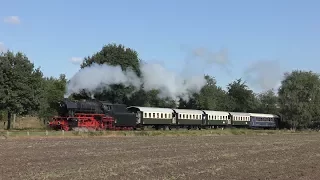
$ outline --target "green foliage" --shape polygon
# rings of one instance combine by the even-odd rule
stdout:
[[[66,78],[63,74],[57,79],[53,77],[47,78],[43,78],[43,84],[42,88],[43,90],[42,94],[41,105],[38,114],[40,118],[43,118],[48,120],[51,116],[57,115],[56,108],[57,110],[57,102],[63,98],[65,92],[66,86]]]
[[[0,55],[0,109],[8,111],[8,129],[10,129],[10,118],[13,113],[23,115],[31,112],[32,111],[38,111],[40,107],[40,103],[41,99],[43,82],[42,81],[42,73],[39,69],[34,69],[34,66],[25,55],[19,52],[15,54],[9,51]]]
[[[237,79],[237,80],[231,83],[227,86],[229,98],[230,98],[230,104],[232,111],[239,112],[249,112],[253,111],[256,108],[255,99],[256,101],[255,96],[252,90],[251,91],[245,83],[246,82],[242,82],[242,79]]]
[[[277,105],[278,105],[278,98],[274,91],[270,90],[267,91],[262,93],[258,95],[257,100],[257,109],[254,111],[256,112],[270,114],[277,114],[279,113],[279,109]]]
[[[115,66],[119,65],[124,72],[128,68],[132,68],[139,78],[141,74],[140,69],[140,61],[138,57],[138,53],[134,50],[126,47],[120,44],[120,45],[113,44],[109,44],[104,46],[100,51],[91,56],[86,57],[81,65],[81,68],[87,67],[94,63],[101,64],[106,64]],[[134,93],[134,87],[125,87],[120,84],[113,84],[110,89],[106,89],[101,92],[94,95],[96,99],[108,101],[112,103],[125,103],[129,102],[128,95]],[[85,92],[82,96],[81,94],[80,97],[86,97]],[[74,95],[79,96],[80,95]]]
[[[310,71],[309,72],[296,70],[290,73],[286,74],[281,86],[279,89],[279,104],[281,108],[281,113],[285,122],[286,122],[294,129],[306,128],[312,126],[313,122],[319,121],[320,109],[320,82],[319,75]]]
[[[140,68],[140,61],[138,57],[138,53],[134,50],[129,48],[127,48],[121,44],[117,45],[118,44],[109,44],[105,46],[103,46],[103,47],[100,51],[91,56],[86,57],[81,65],[81,69],[82,68],[89,66],[94,63],[100,64],[104,64],[104,63],[115,66],[120,65],[122,69],[122,70],[126,70],[128,68],[132,68],[136,73],[139,77],[141,75]]]

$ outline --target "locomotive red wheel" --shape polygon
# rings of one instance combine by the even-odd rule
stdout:
[[[63,126],[63,130],[65,131],[69,131],[70,130],[69,126],[65,125],[67,126]]]

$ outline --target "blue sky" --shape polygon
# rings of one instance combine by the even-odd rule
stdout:
[[[223,1],[207,0],[164,0],[160,1],[132,0],[113,1],[103,0],[81,1],[70,0],[66,1],[58,0],[45,1],[33,0],[10,0],[1,3],[0,12],[0,47],[23,52],[34,62],[36,66],[40,66],[46,76],[57,76],[62,73],[70,77],[79,69],[79,65],[75,65],[70,61],[72,57],[82,57],[90,55],[100,50],[103,45],[110,43],[120,43],[138,51],[140,58],[146,61],[156,60],[161,61],[169,68],[173,70],[181,70],[181,64],[187,58],[187,54],[198,48],[202,48],[212,52],[217,52],[223,48],[228,51],[228,72],[217,64],[206,65],[205,73],[215,76],[219,84],[224,86],[231,81],[244,76],[244,71],[255,62],[258,71],[265,81],[280,81],[275,74],[296,69],[320,71],[320,19],[320,1],[277,0],[261,1],[248,0],[236,1],[227,0]],[[267,62],[272,61],[279,65],[272,65]]]

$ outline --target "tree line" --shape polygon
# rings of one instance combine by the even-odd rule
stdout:
[[[319,124],[320,106],[320,79],[319,74],[311,71],[296,70],[285,74],[277,95],[272,89],[262,93],[254,93],[242,79],[237,79],[227,85],[226,90],[218,86],[215,78],[208,75],[204,75],[207,83],[199,93],[194,93],[192,97],[187,101],[180,99],[178,104],[170,98],[160,98],[156,95],[160,92],[157,90],[146,91],[141,89],[135,91],[134,87],[125,87],[120,84],[114,84],[107,90],[94,94],[95,99],[99,100],[108,101],[112,103],[123,103],[129,106],[131,105],[155,107],[173,107],[191,109],[204,109],[222,111],[268,113],[281,115],[282,119],[282,127],[295,129],[318,128]],[[63,99],[68,81],[63,73],[58,78],[50,77],[45,77],[39,68],[35,68],[34,64],[30,62],[27,56],[20,52],[16,53],[9,51],[0,54],[0,110],[1,114],[0,118],[7,121],[7,129],[11,129],[11,123],[12,115],[16,114],[20,116],[29,115],[37,116],[41,119],[47,121],[56,114],[57,101]],[[121,44],[109,44],[102,47],[101,50],[91,56],[85,57],[83,62],[79,68],[84,68],[94,63],[101,64],[105,63],[111,65],[120,65],[123,70],[129,67],[133,69],[137,76],[140,77],[141,73],[139,68],[142,61],[139,57],[138,52]],[[87,92],[83,91],[78,94],[74,94],[69,98],[76,99],[90,98]],[[131,93],[131,97],[126,95]]]

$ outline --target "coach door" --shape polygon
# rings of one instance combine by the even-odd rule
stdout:
[[[228,115],[228,121],[227,119],[228,125],[231,125],[232,121],[232,116],[230,115]]]
[[[202,125],[207,125],[207,116],[208,115],[204,114],[202,116]]]
[[[176,124],[176,117],[175,113],[172,113],[172,124]]]

